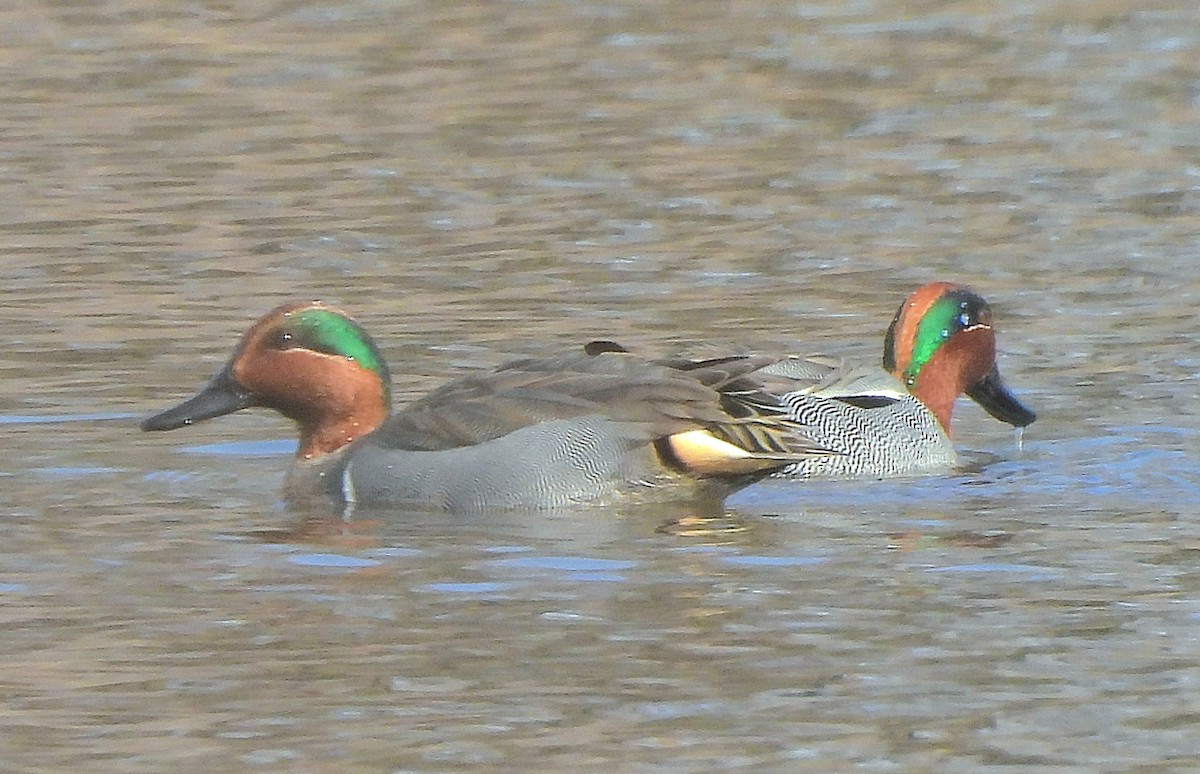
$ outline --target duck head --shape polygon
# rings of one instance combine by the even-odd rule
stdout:
[[[949,435],[953,405],[958,396],[965,393],[995,418],[1017,427],[1024,427],[1036,420],[1036,414],[1021,403],[1002,381],[995,358],[995,342],[991,308],[985,300],[965,287],[945,282],[927,284],[910,294],[900,306],[887,331],[882,366],[901,381],[938,419],[944,430]]]
[[[255,406],[271,408],[298,423],[301,435],[297,458],[309,459],[333,452],[381,425],[390,411],[390,378],[386,364],[367,332],[345,313],[318,302],[294,302],[278,307],[260,318],[244,335],[229,360],[195,396],[142,422],[142,430],[169,430]]]

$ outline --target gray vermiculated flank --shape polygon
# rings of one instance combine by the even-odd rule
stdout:
[[[458,513],[500,508],[541,508],[565,506],[614,494],[639,478],[638,474],[654,468],[653,452],[638,432],[623,424],[596,415],[539,423],[474,446],[434,452],[375,448],[355,455],[350,470],[356,497],[363,502],[419,502]],[[656,481],[645,481],[642,485],[651,488]]]

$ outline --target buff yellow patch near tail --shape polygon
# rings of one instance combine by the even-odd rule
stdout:
[[[693,430],[668,436],[659,448],[665,463],[691,474],[700,476],[728,474],[751,473],[778,466],[780,462],[778,458],[755,454],[735,445],[717,438],[704,430]]]

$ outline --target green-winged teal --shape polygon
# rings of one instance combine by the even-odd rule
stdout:
[[[919,287],[902,302],[888,329],[884,343],[883,368],[852,368],[839,360],[822,356],[790,358],[763,368],[765,373],[787,378],[770,386],[783,396],[793,418],[807,427],[811,439],[839,453],[806,459],[777,471],[774,475],[797,478],[828,477],[842,478],[903,476],[946,471],[959,463],[951,438],[951,415],[954,402],[964,392],[995,418],[1021,429],[1037,418],[1003,383],[996,363],[992,311],[984,299],[961,285],[938,282]]]
[[[385,361],[364,329],[341,311],[316,302],[298,302],[275,308],[249,328],[227,363],[196,396],[141,423],[144,430],[168,430],[257,405],[273,409],[299,424],[300,442],[284,491],[296,502],[320,495],[342,503],[404,504],[467,512],[501,508],[552,508],[580,503],[605,503],[628,497],[676,498],[706,493],[721,496],[783,467],[829,452],[811,441],[776,398],[759,390],[751,374],[778,359],[765,356],[736,356],[671,366],[616,351],[513,360],[491,371],[454,380],[394,413],[390,411],[390,377]]]

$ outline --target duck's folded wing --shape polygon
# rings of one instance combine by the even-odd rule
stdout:
[[[868,408],[891,404],[905,397],[907,393],[902,384],[887,372],[875,367],[853,367],[841,358],[820,354],[803,356],[791,356],[763,368],[761,372],[767,389],[780,394],[798,394],[838,400],[853,405]]]
[[[513,361],[489,373],[467,376],[440,387],[397,413],[375,434],[374,442],[391,448],[434,451],[478,444],[540,422],[594,415],[628,423],[648,440],[736,419],[728,413],[728,389],[746,375],[773,361],[773,357],[755,356],[724,358],[683,370],[614,352],[598,356],[572,355],[555,358],[531,358]]]

